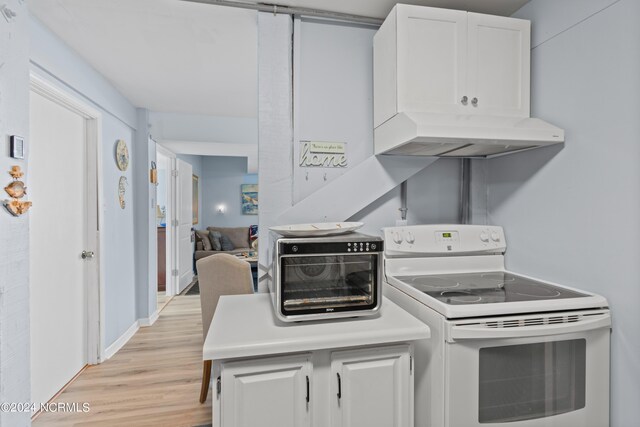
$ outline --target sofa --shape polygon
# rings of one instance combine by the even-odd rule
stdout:
[[[251,227],[208,227],[204,230],[195,230],[195,254],[194,256],[196,261],[211,255],[222,253],[235,254],[252,251],[252,240]],[[220,236],[226,236],[222,238],[223,243],[226,237],[226,249],[215,250],[214,244],[212,240],[212,233],[219,233]],[[229,243],[234,248],[230,249]]]

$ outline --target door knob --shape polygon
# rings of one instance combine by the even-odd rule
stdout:
[[[83,260],[90,259],[94,258],[95,255],[93,251],[84,251],[81,253],[81,257]]]

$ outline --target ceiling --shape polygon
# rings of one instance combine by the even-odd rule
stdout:
[[[379,18],[385,18],[396,3],[411,4],[461,10],[498,15],[510,16],[530,0],[399,0],[286,0],[264,1],[248,0],[252,3],[275,3],[281,5],[323,10]]]
[[[31,12],[112,83],[134,106],[147,108],[153,111],[185,113],[235,117],[257,117],[257,20],[255,11],[174,0],[30,0],[29,7]],[[271,3],[383,18],[397,1],[391,0],[284,0]],[[529,0],[406,0],[402,2],[509,16]]]

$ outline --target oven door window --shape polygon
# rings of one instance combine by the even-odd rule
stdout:
[[[577,410],[585,407],[586,339],[481,348],[479,352],[479,386],[478,419],[479,423],[503,423],[547,417]]]
[[[368,254],[348,255],[344,254],[301,257],[281,257],[281,294],[282,314],[289,315],[360,310],[370,309],[376,306],[378,297],[376,293],[378,258],[377,254]]]

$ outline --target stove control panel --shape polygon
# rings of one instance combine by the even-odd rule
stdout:
[[[421,225],[383,228],[385,244],[385,255],[396,256],[413,254],[425,256],[436,256],[504,253],[506,249],[506,243],[503,228],[498,226],[445,224],[447,225]]]

